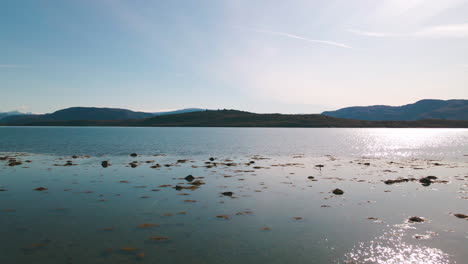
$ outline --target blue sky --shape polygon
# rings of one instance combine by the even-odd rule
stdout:
[[[45,113],[72,106],[115,107],[146,111],[154,111],[192,107],[211,108],[230,108],[258,112],[314,113],[348,106],[378,104],[401,105],[425,98],[450,99],[468,99],[468,0],[329,0],[325,1],[235,0],[174,0],[162,1],[105,0],[6,0],[0,2],[0,111],[18,110]]]

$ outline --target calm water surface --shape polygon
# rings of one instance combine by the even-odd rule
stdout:
[[[92,127],[0,127],[0,151],[8,151],[38,153],[57,155],[126,155],[130,152],[152,155],[156,153],[185,156],[228,155],[242,156],[256,154],[275,156],[289,156],[300,152],[309,156],[334,155],[360,157],[364,156],[393,158],[406,157],[458,159],[464,154],[468,154],[468,129],[397,129],[373,128],[369,129],[349,128],[227,128],[132,128]]]
[[[299,129],[227,128],[119,128],[1,127],[0,132],[0,157],[5,157],[0,164],[0,263],[280,263],[467,263],[468,220],[453,216],[458,213],[468,214],[468,130],[460,129]],[[430,186],[422,186],[418,180],[429,175],[438,177]],[[401,177],[417,180],[388,185],[383,181]],[[192,186],[184,177],[191,174],[204,184]],[[408,223],[410,216],[419,216],[427,221],[420,223]],[[344,195],[336,195],[331,192],[335,188],[343,189]],[[12,157],[23,164],[9,167]],[[104,168],[100,165],[105,159],[112,165]],[[232,196],[225,196],[221,192],[233,192]],[[129,157],[132,152],[138,153],[138,157]],[[45,191],[35,191],[39,187],[46,187]],[[72,166],[64,166],[70,159]]]

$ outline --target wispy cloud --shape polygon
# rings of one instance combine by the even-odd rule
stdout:
[[[25,65],[21,65],[9,64],[0,64],[0,68],[27,68],[30,66]]]
[[[464,23],[466,24],[458,24],[444,25],[427,28],[415,33],[416,36],[429,37],[455,37],[459,38],[468,37],[468,23]]]
[[[253,28],[240,27],[236,26],[237,27],[232,27],[234,28],[242,30],[246,30],[259,33],[277,36],[301,40],[306,42],[323,44],[337,46],[337,47],[346,48],[352,48],[351,46],[341,43],[332,41],[324,40],[312,39],[297,35],[283,32],[265,30]]]
[[[438,38],[463,38],[468,37],[468,23],[464,24],[458,24],[442,25],[431,27],[424,28],[418,31],[411,32],[407,33],[398,33],[382,32],[368,31],[351,29],[347,31],[360,35],[372,37],[415,37]]]
[[[381,32],[367,31],[351,29],[348,31],[358,35],[360,35],[372,37],[399,37],[404,36],[409,34],[401,34],[395,33]]]

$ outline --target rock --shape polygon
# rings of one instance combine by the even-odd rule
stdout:
[[[136,168],[138,166],[137,163],[133,162],[128,164],[133,168]]]
[[[312,179],[311,180],[315,178],[314,176],[308,176],[308,179]]]
[[[458,218],[464,219],[468,219],[468,215],[463,214],[459,213],[453,215],[456,216]]]
[[[37,187],[39,188],[35,188],[34,190],[38,191],[42,191],[49,190],[47,188],[43,187]]]
[[[368,166],[370,166],[370,163],[363,163],[363,165]]]
[[[343,195],[344,193],[344,191],[340,189],[337,188],[333,190],[332,193],[336,195]]]
[[[221,194],[225,196],[230,196],[230,198],[233,194],[234,193],[229,191],[227,192],[222,192]]]
[[[190,182],[191,182],[196,178],[191,175],[189,175],[184,178],[184,179]]]
[[[10,161],[8,165],[9,166],[15,166],[20,165],[23,163],[20,161]]]
[[[435,176],[428,176],[424,178],[426,178],[431,180],[435,180],[438,178]]]
[[[420,217],[415,216],[411,217],[407,220],[411,223],[420,223],[426,221],[425,219],[421,217]]]
[[[424,178],[422,178],[419,180],[420,184],[421,182],[423,186],[428,186],[432,183],[431,179],[430,179],[426,177]]]
[[[102,161],[101,164],[102,167],[105,168],[106,168],[110,165],[108,161]]]
[[[139,155],[136,153],[131,153],[130,156],[132,157],[136,157]]]
[[[417,180],[413,178],[398,178],[393,180],[387,180],[383,182],[388,185],[389,185],[397,183],[407,182]]]
[[[72,158],[75,159],[79,158],[79,156],[75,155],[73,155]]]
[[[209,158],[210,161],[214,161],[215,159],[212,157]]]
[[[178,190],[182,190],[185,188],[182,186],[177,185],[173,188],[175,188],[175,190],[180,191]]]

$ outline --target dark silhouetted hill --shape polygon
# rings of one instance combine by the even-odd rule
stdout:
[[[391,120],[396,121],[408,121],[428,119],[466,120],[468,120],[468,100],[437,100],[426,99],[417,102],[413,104],[409,104],[401,106],[388,106],[382,105],[366,106],[350,107],[344,108],[334,111],[328,111],[321,113],[324,115],[341,118],[377,121],[387,121]]]
[[[85,120],[113,120],[136,119],[141,119],[154,116],[152,113],[136,112],[130,110],[113,108],[78,107],[73,107],[71,108],[63,109],[50,114],[36,115],[11,116],[2,119],[0,122],[10,124],[22,125],[37,122],[45,122]]]
[[[316,114],[302,115],[262,114],[253,113],[234,110],[207,110],[187,113],[156,116],[142,119],[114,120],[84,120],[62,121],[34,121],[22,125],[35,126],[118,126],[151,127],[396,127],[419,127],[436,128],[441,127],[468,128],[468,121],[446,120],[437,119],[431,120],[405,121],[372,121],[345,119]]]

